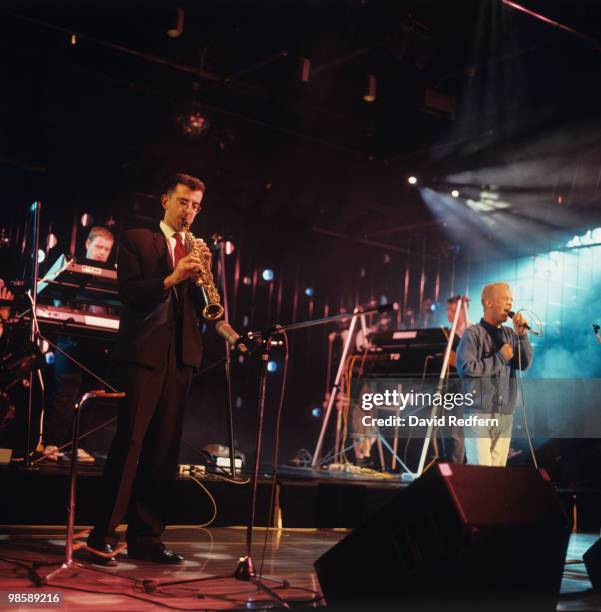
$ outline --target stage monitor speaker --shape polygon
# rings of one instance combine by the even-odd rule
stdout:
[[[584,553],[583,557],[589,578],[593,587],[597,591],[601,591],[601,539],[594,544]]]
[[[434,465],[380,510],[365,524],[352,532],[315,562],[316,571],[328,605],[348,609],[370,609],[374,606],[413,610],[423,606],[457,605],[457,609],[509,609],[510,604],[528,605],[529,609],[554,609],[560,587],[570,529],[568,518],[547,476],[533,469],[474,466],[441,463]]]

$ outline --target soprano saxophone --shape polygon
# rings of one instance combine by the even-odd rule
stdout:
[[[215,285],[212,273],[210,269],[209,263],[200,249],[195,246],[195,237],[189,230],[187,223],[184,227],[185,241],[188,252],[193,252],[201,260],[201,266],[198,277],[195,282],[200,289],[206,304],[202,311],[202,316],[208,320],[216,320],[221,318],[225,312],[221,302],[219,293]]]

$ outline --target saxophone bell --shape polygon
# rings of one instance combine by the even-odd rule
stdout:
[[[189,223],[184,223],[183,225],[188,252],[192,252],[197,255],[201,262],[198,279],[194,283],[200,288],[206,304],[202,311],[202,316],[208,320],[216,320],[222,317],[224,313],[224,309],[220,301],[220,295],[215,285],[212,273],[208,262],[201,249],[197,247],[194,236],[189,230]]]

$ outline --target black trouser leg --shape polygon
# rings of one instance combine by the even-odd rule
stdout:
[[[191,381],[191,368],[178,368],[173,361],[165,381],[161,397],[144,441],[129,509],[127,537],[128,545],[147,547],[160,542],[164,530],[169,499],[176,477],[185,406]]]
[[[167,361],[163,366],[152,369],[134,365],[123,365],[123,383],[121,387],[126,394],[119,410],[117,430],[110,449],[102,479],[98,503],[97,519],[89,540],[92,546],[104,543],[115,545],[118,539],[115,530],[125,517],[143,446],[145,437],[160,399],[169,365]]]

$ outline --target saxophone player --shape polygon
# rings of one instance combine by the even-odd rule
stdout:
[[[123,234],[118,255],[118,285],[123,304],[116,356],[122,379],[120,388],[127,394],[120,406],[117,429],[107,460],[97,501],[97,514],[93,529],[88,538],[88,547],[102,555],[92,554],[92,560],[103,565],[116,565],[114,552],[118,539],[115,529],[129,514],[126,538],[129,558],[176,565],[184,561],[182,556],[166,549],[162,542],[169,493],[176,476],[184,409],[194,370],[200,366],[202,351],[198,314],[203,308],[202,293],[195,283],[203,265],[210,267],[211,253],[202,241],[194,240],[189,253],[184,244],[184,234],[200,211],[205,188],[201,179],[178,173],[167,185],[161,200],[165,215],[155,228],[130,230]]]

